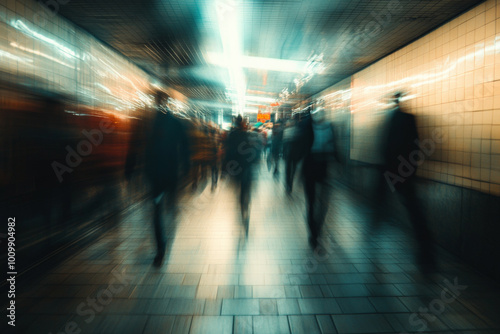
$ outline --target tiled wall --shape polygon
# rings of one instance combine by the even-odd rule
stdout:
[[[42,89],[63,94],[77,99],[79,103],[120,112],[127,113],[135,108],[152,102],[151,98],[144,94],[150,90],[151,77],[127,60],[99,42],[93,37],[59,16],[57,12],[44,10],[40,3],[32,0],[7,0],[0,3],[0,74],[31,82]]]
[[[398,89],[407,92],[407,99],[403,105],[406,111],[416,115],[420,139],[432,139],[433,130],[440,129],[445,135],[443,143],[435,142],[435,150],[418,169],[418,174],[422,177],[453,185],[474,189],[489,194],[500,195],[500,0],[489,0],[385,58],[348,79],[351,83],[351,100],[350,109],[352,117],[351,159],[371,163],[380,163],[380,142],[381,126],[387,118],[387,97]],[[315,97],[330,95],[337,90],[345,90],[345,87],[333,87]]]

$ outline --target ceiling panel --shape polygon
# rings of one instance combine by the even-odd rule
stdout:
[[[144,69],[193,99],[225,101],[225,88],[229,78],[226,68],[207,64],[207,52],[223,52],[219,29],[219,22],[216,15],[218,6],[230,4],[231,9],[239,12],[242,27],[241,36],[243,47],[242,54],[246,56],[305,61],[314,54],[323,54],[323,61],[327,68],[324,74],[317,75],[300,89],[299,97],[308,96],[328,87],[414,40],[482,1],[472,0],[358,0],[342,1],[338,0],[242,1],[225,0],[213,1],[176,0],[172,1],[156,0],[133,1],[129,0],[72,0],[60,8],[60,13],[118,51]],[[300,74],[291,72],[280,72],[248,68],[244,70],[248,90],[272,93],[276,96],[284,88],[294,89],[293,82]]]

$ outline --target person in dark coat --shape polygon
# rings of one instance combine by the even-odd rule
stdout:
[[[273,175],[276,176],[279,174],[279,168],[280,160],[282,152],[283,138],[283,123],[278,121],[274,124],[272,132],[271,156],[272,160],[272,164],[274,164],[274,168]]]
[[[224,172],[231,176],[239,188],[240,192],[239,198],[240,202],[241,216],[246,234],[248,234],[249,224],[249,208],[251,191],[253,166],[258,160],[260,154],[259,147],[259,137],[256,135],[246,130],[246,127],[241,116],[238,116],[235,121],[235,126],[229,134],[225,142],[225,147]]]
[[[30,134],[30,147],[35,148],[30,156],[32,160],[31,166],[35,166],[34,171],[36,191],[39,199],[35,202],[40,204],[44,217],[49,235],[57,229],[66,232],[71,218],[71,209],[72,189],[74,177],[74,169],[70,169],[65,164],[67,151],[65,147],[77,148],[76,138],[77,133],[66,119],[65,106],[62,99],[54,96],[47,96],[41,102],[40,120],[33,124],[36,128]],[[57,210],[61,203],[61,209],[55,221],[52,220],[53,212]]]
[[[412,224],[419,249],[416,261],[421,265],[423,270],[434,269],[434,258],[432,249],[431,236],[415,190],[416,167],[422,162],[417,159],[422,153],[418,145],[419,139],[414,115],[404,112],[400,105],[401,93],[396,93],[393,97],[395,108],[391,109],[382,148],[383,160],[383,173],[374,195],[375,209],[373,223],[374,227],[378,227],[381,219],[383,205],[387,197],[387,188],[398,195],[409,214],[411,224]]]
[[[307,209],[307,221],[309,229],[309,240],[310,246],[314,249],[318,246],[318,242],[328,209],[331,190],[329,179],[329,167],[336,157],[335,145],[334,140],[333,125],[326,118],[325,111],[321,103],[313,111],[310,116],[305,118],[299,125],[299,127],[305,152],[302,170],[303,175]]]
[[[145,155],[145,174],[148,179],[151,186],[152,196],[154,203],[154,229],[157,247],[157,253],[153,263],[157,266],[161,265],[165,254],[166,244],[164,237],[163,225],[161,213],[164,196],[167,196],[168,206],[170,210],[175,211],[176,201],[180,177],[186,175],[189,170],[189,144],[186,130],[183,124],[176,118],[168,107],[164,107],[163,104],[168,99],[168,95],[160,91],[156,97],[156,113],[149,137],[147,141]]]
[[[284,133],[283,146],[286,168],[285,182],[287,194],[291,195],[293,188],[294,178],[295,176],[296,168],[299,162],[305,155],[304,144],[302,140],[299,135],[300,127],[298,120],[298,115],[294,115],[296,116],[290,121],[289,128],[286,129]]]

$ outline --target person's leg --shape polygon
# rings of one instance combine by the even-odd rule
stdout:
[[[290,193],[293,189],[294,179],[294,177],[296,171],[297,163],[298,163],[296,159],[289,159],[291,160],[291,164],[290,181]]]
[[[317,237],[319,237],[327,214],[330,203],[331,188],[329,182],[327,172],[328,174],[328,165],[327,161],[317,162],[317,169],[315,174],[318,179],[318,183],[321,188],[320,191],[320,195],[318,199],[318,210],[316,223]]]
[[[267,157],[266,155],[268,171],[272,170],[271,169],[272,162],[271,145],[267,145],[266,150]]]
[[[153,198],[154,210],[154,220],[153,218],[155,236],[157,247],[157,254],[154,260],[154,265],[160,265],[163,259],[165,251],[165,247],[164,232],[162,217],[162,205],[164,198],[164,192],[160,192]]]
[[[310,244],[314,249],[317,245],[317,232],[316,225],[314,208],[315,204],[315,195],[316,187],[314,173],[314,169],[311,161],[304,161],[304,189],[306,197],[307,222],[309,229],[309,240]]]
[[[197,187],[198,183],[199,165],[198,162],[194,162],[192,166],[191,172],[192,184],[192,188],[194,191]]]
[[[293,171],[292,173],[293,164],[292,160],[288,155],[286,158],[286,178],[285,176],[286,182],[286,189],[288,194],[289,194],[293,191],[292,190],[293,184],[292,186],[293,180]]]
[[[200,179],[203,183],[205,181],[207,177],[207,173],[208,163],[207,161],[202,161],[201,166],[201,175]]]
[[[211,168],[212,173],[211,177],[212,181],[212,190],[216,188],[218,180],[218,172],[217,163],[215,162],[213,162]]]
[[[166,208],[167,212],[173,214],[171,215],[176,216],[178,212],[178,180],[169,180],[169,181],[166,188],[165,187],[166,204]]]
[[[249,224],[249,215],[250,193],[250,189],[251,183],[250,174],[248,170],[244,170],[242,174],[240,186],[240,202],[241,214],[246,234],[248,234]]]
[[[278,148],[277,146],[273,148],[273,155],[274,171],[274,175],[277,175],[279,172],[279,158],[280,153]]]

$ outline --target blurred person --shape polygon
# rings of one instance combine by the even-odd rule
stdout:
[[[260,136],[261,141],[260,158],[265,158],[266,156],[265,157],[267,146],[267,131],[266,133],[264,124],[256,128],[256,130]]]
[[[32,141],[28,147],[33,148],[30,157],[33,161],[29,164],[34,166],[35,186],[42,212],[50,233],[54,232],[56,225],[65,224],[70,219],[71,203],[71,187],[73,180],[73,171],[63,164],[66,158],[66,147],[76,147],[76,137],[67,121],[64,104],[59,98],[52,96],[47,96],[42,99],[38,122],[32,124],[33,130],[29,135]],[[52,219],[54,208],[56,213],[61,213],[54,219]],[[61,210],[56,209],[61,204]]]
[[[150,128],[152,124],[152,119],[137,118],[131,120],[130,128],[128,152],[125,162],[125,176],[128,181],[131,181],[133,174],[140,176],[135,182],[129,182],[129,186],[132,194],[138,194],[144,191],[144,183],[142,178],[144,175],[136,172],[143,168],[143,164],[145,160],[145,149],[147,145],[148,133],[150,133]],[[133,202],[137,199],[129,195],[129,200]],[[145,111],[144,115],[148,115]]]
[[[272,130],[272,134],[271,157],[271,165],[274,165],[274,169],[273,173],[276,177],[279,173],[279,165],[282,152],[283,127],[282,123],[278,121],[274,125]]]
[[[421,209],[419,200],[416,194],[415,185],[416,165],[411,173],[407,173],[409,161],[414,161],[413,155],[420,151],[418,144],[419,139],[414,115],[404,112],[399,104],[403,93],[398,92],[392,98],[394,107],[390,112],[384,140],[382,144],[383,159],[382,174],[375,188],[374,199],[373,229],[379,227],[382,214],[383,205],[386,201],[388,188],[392,191],[397,193],[404,206],[408,212],[418,246],[417,262],[423,271],[429,271],[434,269],[435,261],[432,248],[431,235]]]
[[[168,202],[168,208],[175,213],[177,195],[180,176],[185,176],[189,169],[189,146],[187,132],[183,124],[173,114],[169,107],[163,104],[168,101],[168,95],[159,90],[156,95],[156,113],[147,142],[145,152],[145,174],[149,181],[151,187],[154,207],[154,216],[153,220],[157,251],[153,264],[156,266],[160,266],[164,258],[166,247],[162,217],[162,205],[165,195]]]
[[[259,128],[253,128],[251,132],[253,142],[254,141],[255,142],[258,153],[258,159],[260,162],[260,159],[265,149],[266,145],[266,137],[262,130]]]
[[[293,189],[294,175],[295,175],[296,167],[298,163],[303,156],[303,151],[302,146],[297,134],[298,130],[297,125],[297,121],[296,117],[295,117],[287,121],[287,126],[284,131],[283,138],[283,153],[285,160],[285,170],[286,178],[285,180],[286,190],[288,194],[291,194]]]
[[[211,182],[212,180],[211,188],[212,192],[217,187],[219,170],[219,150],[220,142],[218,130],[214,125],[209,130],[209,141],[210,153],[209,162],[211,170]]]
[[[288,144],[290,143],[293,136],[294,128],[293,120],[289,119],[285,122],[285,125],[283,131],[283,136],[282,140],[283,146],[283,156],[285,159],[288,153]]]
[[[199,182],[203,182],[206,177],[206,173],[213,159],[213,149],[208,127],[199,120],[195,120],[193,125],[188,132],[189,132],[191,159],[192,190],[196,190]]]
[[[306,199],[307,215],[306,213],[309,230],[309,243],[313,249],[316,249],[328,208],[331,190],[328,170],[329,166],[336,155],[333,125],[327,121],[325,111],[321,101],[311,113],[310,117],[306,117],[301,123],[301,139],[304,145],[304,156],[302,169]]]
[[[240,191],[239,197],[241,216],[246,235],[248,235],[250,214],[249,209],[252,181],[253,177],[252,172],[253,166],[258,160],[258,142],[253,134],[246,130],[246,126],[240,114],[235,120],[235,126],[228,135],[225,144],[225,150],[224,169],[237,185]]]
[[[266,123],[265,130],[264,130],[266,134],[266,146],[265,150],[267,166],[269,171],[270,171],[272,163],[272,156],[271,151],[272,153],[272,128],[273,124],[271,123]]]

